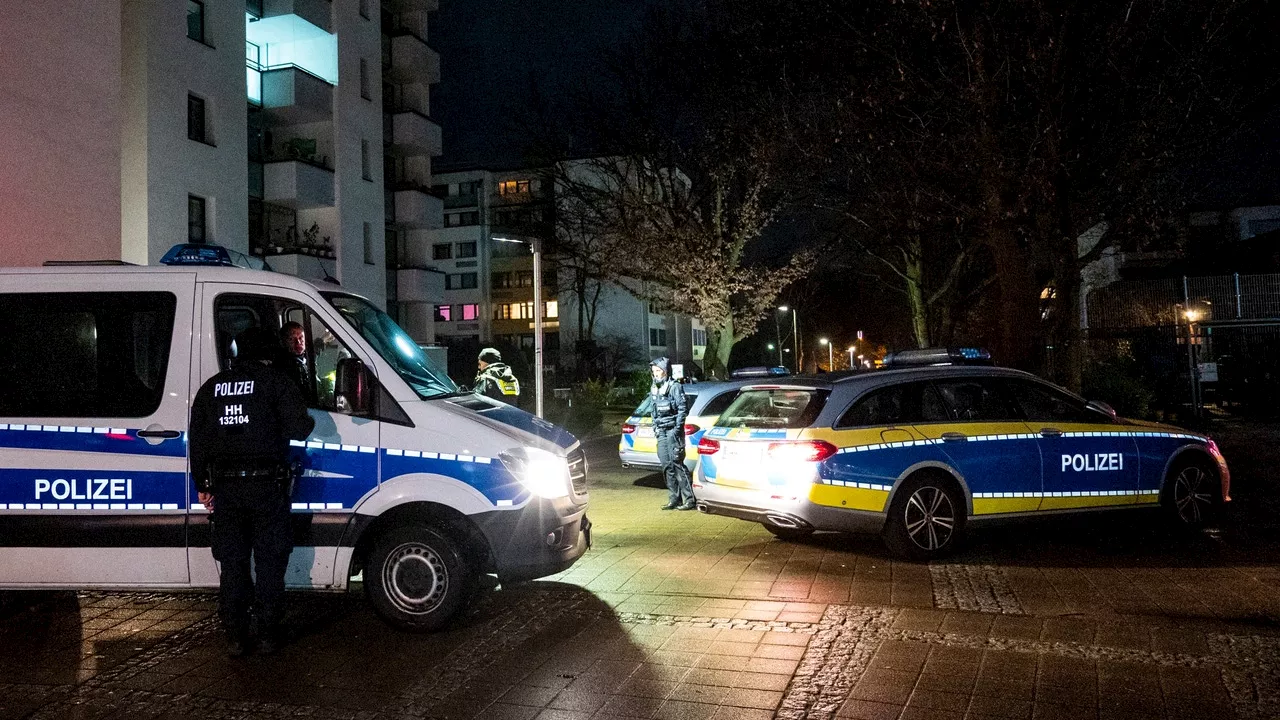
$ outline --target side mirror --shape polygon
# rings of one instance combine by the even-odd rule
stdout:
[[[1101,401],[1092,400],[1087,403],[1088,408],[1106,415],[1114,422],[1117,418],[1117,412],[1108,404]]]
[[[372,383],[367,369],[361,360],[354,358],[343,358],[338,361],[336,372],[335,395],[338,411],[357,416],[368,415],[372,409]]]

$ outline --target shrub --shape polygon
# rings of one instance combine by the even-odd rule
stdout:
[[[1156,396],[1152,382],[1143,375],[1137,363],[1130,358],[1110,358],[1089,364],[1082,378],[1082,391],[1087,398],[1108,403],[1115,409],[1118,415],[1138,419],[1150,419],[1153,414],[1153,404]]]

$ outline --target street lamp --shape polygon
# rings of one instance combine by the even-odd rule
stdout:
[[[849,359],[850,367],[852,370],[855,366],[854,359],[854,355],[857,347],[852,345],[847,348],[847,352],[849,353]]]
[[[544,417],[544,379],[543,375],[544,355],[542,285],[541,260],[541,239],[536,237],[529,240],[516,239],[494,236],[493,241],[509,243],[521,243],[529,245],[533,256],[533,299],[535,339],[535,383],[536,415],[540,418]]]
[[[828,356],[829,360],[828,365],[828,371],[833,371],[833,344],[826,338],[820,338],[820,345],[826,346],[828,350]]]
[[[802,346],[799,335],[798,330],[797,310],[786,305],[782,305],[777,308],[778,312],[786,313],[790,311],[792,315],[793,325],[793,344],[796,349],[796,364],[795,371],[798,375],[802,366]],[[781,346],[781,339],[778,344]],[[775,324],[777,319],[775,315]]]

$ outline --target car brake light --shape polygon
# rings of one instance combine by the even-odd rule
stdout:
[[[700,427],[694,424],[684,424],[684,434],[687,436],[692,435],[696,433],[700,430]]]
[[[709,455],[714,454],[720,450],[720,443],[716,440],[705,437],[703,437],[698,444],[697,449],[699,455]]]
[[[628,423],[624,422],[621,427],[622,434],[631,434],[635,432],[637,428],[636,424]]]
[[[839,449],[827,441],[820,440],[813,441],[781,442],[770,443],[767,451],[770,458],[774,460],[792,462],[821,462],[835,454]]]

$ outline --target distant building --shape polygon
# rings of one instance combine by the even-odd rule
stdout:
[[[45,190],[25,197],[2,197],[22,222],[0,220],[0,262],[33,265],[45,259],[116,259],[153,264],[176,242],[208,242],[267,259],[273,269],[313,279],[334,278],[346,288],[393,307],[433,302],[439,284],[433,276],[398,266],[424,231],[440,225],[441,202],[429,194],[432,157],[441,153],[440,128],[429,119],[429,87],[439,79],[439,56],[426,44],[428,17],[438,0],[321,0],[233,2],[229,0],[121,1],[6,13],[5,22],[23,42],[12,57],[30,63],[4,69],[0,98],[23,119],[4,143],[7,169],[0,174]],[[58,203],[36,199],[61,185]],[[66,97],[81,109],[66,113],[59,98]],[[96,206],[93,218],[85,215],[85,204]]]
[[[443,227],[430,232],[430,263],[446,277],[442,301],[434,307],[428,330],[425,317],[406,318],[406,327],[417,340],[430,336],[451,347],[450,364],[455,376],[474,365],[474,352],[488,344],[519,351],[531,364],[534,339],[532,240],[539,238],[544,244],[544,363],[549,372],[569,369],[586,359],[579,355],[579,302],[568,277],[559,270],[554,247],[555,192],[552,181],[536,169],[496,171],[479,169],[437,174],[434,193],[444,199]],[[593,339],[609,353],[624,352],[629,358],[619,369],[635,368],[663,354],[687,365],[700,366],[706,342],[705,328],[698,319],[639,299],[654,288],[604,283],[596,307]]]

